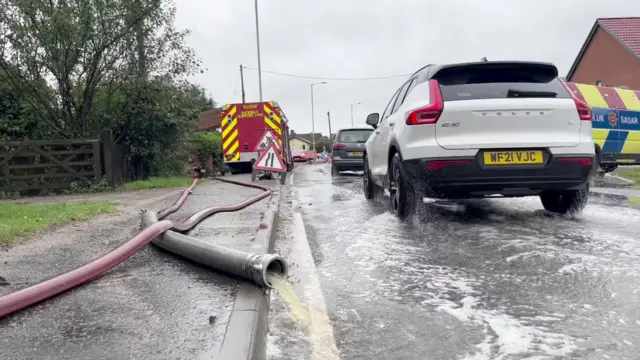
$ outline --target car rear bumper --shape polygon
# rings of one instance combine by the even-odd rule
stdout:
[[[362,171],[364,168],[364,158],[348,159],[336,159],[332,158],[332,162],[333,166],[343,171]]]
[[[555,156],[549,155],[545,160],[545,165],[508,165],[487,168],[482,162],[480,157],[451,158],[441,159],[428,158],[407,160],[403,162],[405,170],[416,186],[426,196],[441,198],[459,198],[480,197],[492,195],[515,196],[535,195],[546,190],[559,190],[580,189],[584,188],[591,178],[595,164],[595,155],[569,155]],[[586,158],[592,159],[590,165],[585,162]]]

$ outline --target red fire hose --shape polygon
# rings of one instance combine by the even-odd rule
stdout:
[[[205,208],[197,212],[182,222],[174,224],[173,230],[180,232],[188,231],[204,219],[215,214],[225,212],[233,212],[241,210],[252,204],[265,198],[271,195],[272,192],[269,188],[255,184],[245,183],[227,179],[217,178],[217,180],[224,182],[242,186],[255,188],[263,190],[264,192],[256,196],[234,205],[230,206],[222,206]],[[162,215],[159,213],[159,219],[162,219]]]
[[[155,238],[173,227],[173,223],[167,220],[163,220],[147,228],[132,239],[105,255],[87,264],[43,282],[14,292],[0,297],[0,318],[49,298],[73,288],[99,276],[132,256]]]
[[[195,188],[199,178],[195,177],[192,184],[190,187],[183,191],[181,197],[171,206],[167,208],[162,210],[158,213],[159,219],[161,219],[173,213],[179,209],[183,204],[186,200],[186,199],[192,192]]]
[[[103,256],[87,264],[63,274],[42,282],[0,297],[0,318],[8,315],[78,286],[101,275],[129,258],[163,233],[174,228],[180,231],[185,231],[192,228],[205,218],[216,213],[235,211],[242,209],[270,195],[273,191],[262,186],[217,178],[221,181],[243,186],[261,189],[265,192],[235,205],[223,207],[213,207],[202,210],[177,225],[170,221],[164,220],[154,223],[130,240]],[[194,176],[194,180],[191,186],[183,192],[180,198],[171,206],[158,213],[160,219],[178,210],[198,183],[198,176]]]

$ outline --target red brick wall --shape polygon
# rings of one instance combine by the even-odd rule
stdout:
[[[635,90],[640,90],[640,60],[635,57],[625,48],[617,42],[614,38],[601,28],[598,28],[595,33],[590,44],[587,48],[571,79],[567,80],[578,83],[591,84],[595,85],[596,81],[601,80],[604,86],[621,86],[626,85]]]

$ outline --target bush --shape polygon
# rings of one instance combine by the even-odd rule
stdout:
[[[206,164],[206,161],[209,155],[213,156],[214,170],[220,170],[218,169],[222,162],[222,148],[221,135],[216,132],[196,132],[191,134],[188,147],[190,150],[198,154],[198,162],[203,168]]]

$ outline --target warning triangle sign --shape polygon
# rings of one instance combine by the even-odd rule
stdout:
[[[286,168],[284,163],[280,155],[280,153],[276,148],[274,144],[270,144],[267,149],[262,152],[259,158],[254,165],[254,169],[262,171],[281,172],[285,172]]]
[[[266,149],[270,144],[274,144],[276,147],[277,151],[282,151],[281,147],[277,140],[277,139],[274,134],[271,130],[267,130],[262,137],[259,142],[258,142],[254,151],[262,151]]]

